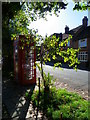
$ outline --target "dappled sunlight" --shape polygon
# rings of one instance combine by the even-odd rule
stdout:
[[[3,88],[2,92],[3,90],[2,100],[5,105],[6,106],[11,118],[19,118],[23,119],[25,118],[29,107],[30,97],[34,89],[35,85],[22,86],[18,84],[15,84],[14,81],[9,79],[10,80],[8,80],[4,78],[3,81]],[[26,95],[25,97],[26,92],[28,92],[30,96],[29,95],[29,99],[27,99]]]

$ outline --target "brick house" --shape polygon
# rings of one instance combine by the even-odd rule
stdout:
[[[84,18],[82,20],[82,25],[79,26],[73,29],[72,28],[70,31],[68,26],[65,27],[65,33],[61,34],[63,33],[60,33],[60,39],[62,38],[62,40],[64,40],[68,38],[70,33],[72,35],[72,39],[69,41],[67,46],[65,47],[68,48],[66,47],[72,48],[70,47],[78,49],[79,47],[80,49],[80,50],[78,54],[78,58],[80,62],[80,66],[85,67],[89,67],[90,69],[90,26],[88,26],[88,19],[85,15]],[[59,36],[59,34],[54,33],[56,34],[53,35]]]
[[[71,46],[74,48],[80,48],[80,50],[78,54],[78,58],[81,63],[81,65],[85,66],[90,68],[90,33],[89,35],[90,31],[90,26],[88,26],[84,27],[86,26],[82,27],[83,28],[79,31],[78,32],[75,36],[75,38],[74,36],[71,44]]]
[[[65,39],[66,34],[68,36],[70,33],[73,37],[72,36],[72,41],[71,39],[67,46],[69,47],[76,48],[76,49],[80,48],[80,50],[78,54],[78,58],[80,62],[80,65],[83,67],[89,67],[90,69],[90,33],[89,35],[90,31],[90,26],[88,26],[88,18],[85,16],[82,20],[82,25],[79,26],[69,31],[69,29],[66,25],[65,29],[65,33],[63,35],[62,39]]]

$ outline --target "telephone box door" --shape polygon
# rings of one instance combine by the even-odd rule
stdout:
[[[36,58],[36,53],[34,45],[34,44],[33,42],[30,46],[25,48],[22,53],[22,84],[30,84],[28,83],[32,84],[36,83],[36,68],[35,64]]]

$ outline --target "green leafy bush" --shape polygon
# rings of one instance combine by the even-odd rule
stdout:
[[[76,101],[71,101],[73,102],[65,105],[63,103],[60,107],[59,105],[60,112],[64,113],[63,114],[63,119],[67,120],[66,119],[72,120],[76,120],[74,119],[79,120],[88,120],[88,103],[87,105],[88,102],[84,100],[79,99],[81,100],[76,99],[78,100]]]
[[[53,120],[57,120],[60,119],[60,110],[55,110],[57,111],[53,111],[52,116]]]

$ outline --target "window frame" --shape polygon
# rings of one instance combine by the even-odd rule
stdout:
[[[86,51],[80,51],[78,54],[78,60],[81,62],[87,62],[88,60],[88,52]]]
[[[83,38],[85,39],[80,39],[78,42],[78,47],[80,48],[87,47],[87,38]]]

